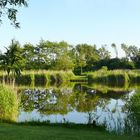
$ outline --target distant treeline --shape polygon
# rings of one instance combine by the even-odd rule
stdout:
[[[122,51],[126,52],[125,53],[125,57],[121,58],[118,57],[118,52],[117,47],[113,42],[111,46],[115,50],[116,57],[112,58],[110,54],[112,53],[107,50],[105,45],[98,49],[97,49],[96,45],[83,44],[79,44],[74,46],[64,41],[60,42],[54,42],[41,40],[37,45],[33,45],[29,43],[22,46],[20,44],[18,41],[12,40],[12,42],[7,48],[5,53],[1,53],[0,56],[0,70],[4,69],[5,70],[9,73],[14,70],[17,74],[20,70],[65,70],[63,71],[72,70],[76,74],[80,74],[84,72],[90,71],[94,71],[100,69],[104,66],[106,66],[108,70],[121,69],[139,69],[140,67],[140,50],[138,47],[134,46],[129,46],[125,44],[121,44]]]

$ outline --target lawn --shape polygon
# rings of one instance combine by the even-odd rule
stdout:
[[[26,125],[8,124],[7,124],[4,123],[0,124],[0,140],[139,140],[140,138],[140,137],[132,136],[124,136],[112,134],[108,134],[110,133],[103,131],[105,130],[100,130],[100,131],[93,128],[89,128],[73,127],[69,128],[64,126],[38,126]]]

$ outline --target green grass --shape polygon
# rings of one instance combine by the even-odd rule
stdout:
[[[109,86],[126,87],[127,87],[132,84],[139,84],[140,82],[140,71],[138,70],[106,70],[103,69],[93,72],[84,73],[84,75],[78,76],[74,75],[72,71],[48,71],[44,70],[36,71],[23,71],[21,76],[15,78],[15,81],[17,85],[26,85],[34,87],[35,86],[42,86],[46,87],[53,86],[59,86],[63,84],[63,83],[78,82],[88,82],[101,83]],[[12,83],[10,78],[14,78],[11,76],[7,77],[6,73],[1,71],[0,72],[0,81],[2,84],[5,80],[5,83],[10,82],[8,83]]]
[[[79,127],[75,127],[57,126],[37,126],[25,125],[7,124],[0,124],[0,140],[139,140],[140,138],[140,137],[135,136],[121,135],[111,134],[107,132],[102,130],[100,132],[99,130],[94,128]]]
[[[73,72],[71,71],[50,71],[45,70],[35,71],[32,70],[28,71],[23,71],[21,74],[21,76],[17,76],[15,77],[15,81],[17,85],[21,85],[34,86],[32,87],[37,86],[50,86],[54,85],[58,86],[62,84],[62,83],[71,82],[69,81],[75,77],[75,76]],[[0,71],[0,82],[3,83],[3,82],[7,83],[11,83],[12,79],[13,81],[13,76],[11,75],[7,77],[7,75],[4,71]]]
[[[87,76],[81,76],[83,75],[79,76],[74,76],[69,80],[72,82],[80,82],[78,83],[83,82],[88,82],[88,80]]]
[[[138,71],[134,70],[136,71],[130,70],[101,70],[103,69],[93,72],[86,73],[88,78],[88,81],[91,82],[98,83],[102,83],[106,85],[113,86],[123,87],[126,86],[126,87],[130,85],[131,84],[139,84],[140,82],[140,72],[137,70]]]
[[[7,86],[0,85],[0,121],[16,121],[18,114],[18,100],[17,95],[14,90]]]

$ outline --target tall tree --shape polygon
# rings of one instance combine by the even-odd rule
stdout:
[[[67,43],[67,42],[62,41],[57,44],[55,59],[54,68],[60,70],[70,70],[74,68],[74,64],[73,59],[71,56],[72,56],[71,53],[72,48],[73,50],[72,46]]]
[[[99,56],[97,48],[96,50],[96,45],[91,46],[93,45],[83,44],[78,44],[76,47],[77,62],[77,66],[81,67],[81,75],[83,71],[83,67],[84,67],[86,66],[88,70],[89,67],[92,68],[95,62],[99,60]]]
[[[43,58],[40,60],[44,61],[46,66],[48,66],[49,69],[66,70],[74,68],[73,67],[73,59],[71,57],[71,53],[70,53],[72,49],[72,46],[68,44],[68,43],[64,41],[58,42],[53,42],[41,40],[39,44],[36,46],[39,48],[41,53],[40,58]]]
[[[74,66],[73,60],[71,58],[68,53],[65,53],[63,54],[56,60],[55,69],[60,70],[65,70],[63,71],[69,70],[73,70]]]
[[[19,22],[17,22],[17,12],[18,12],[17,8],[23,6],[27,7],[28,6],[27,1],[28,0],[0,0],[0,22],[2,22],[2,18],[5,14],[9,20],[10,20],[12,25],[14,25],[16,27],[20,27],[19,24]]]
[[[127,59],[129,59],[130,53],[129,47],[125,44],[123,44],[125,43],[121,44],[121,48],[125,53],[126,60]]]

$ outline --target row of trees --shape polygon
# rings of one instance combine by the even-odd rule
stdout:
[[[121,47],[123,51],[124,51],[126,56],[123,58],[118,58],[118,53],[116,45],[113,42],[112,46],[114,49],[116,53],[116,57],[115,58],[111,58],[110,52],[106,49],[106,46],[102,46],[101,48],[97,49],[96,45],[80,44],[73,46],[64,41],[60,42],[54,42],[41,40],[38,45],[26,44],[21,47],[21,46],[18,41],[12,40],[12,42],[9,47],[6,48],[6,52],[0,54],[0,68],[6,70],[9,74],[11,70],[13,73],[20,74],[21,69],[32,70],[37,70],[41,69],[52,70],[73,70],[76,74],[80,74],[83,72],[88,71],[92,71],[97,70],[105,66],[109,69],[136,69],[140,68],[140,50],[138,47],[134,46],[127,46],[126,44],[122,44]]]

